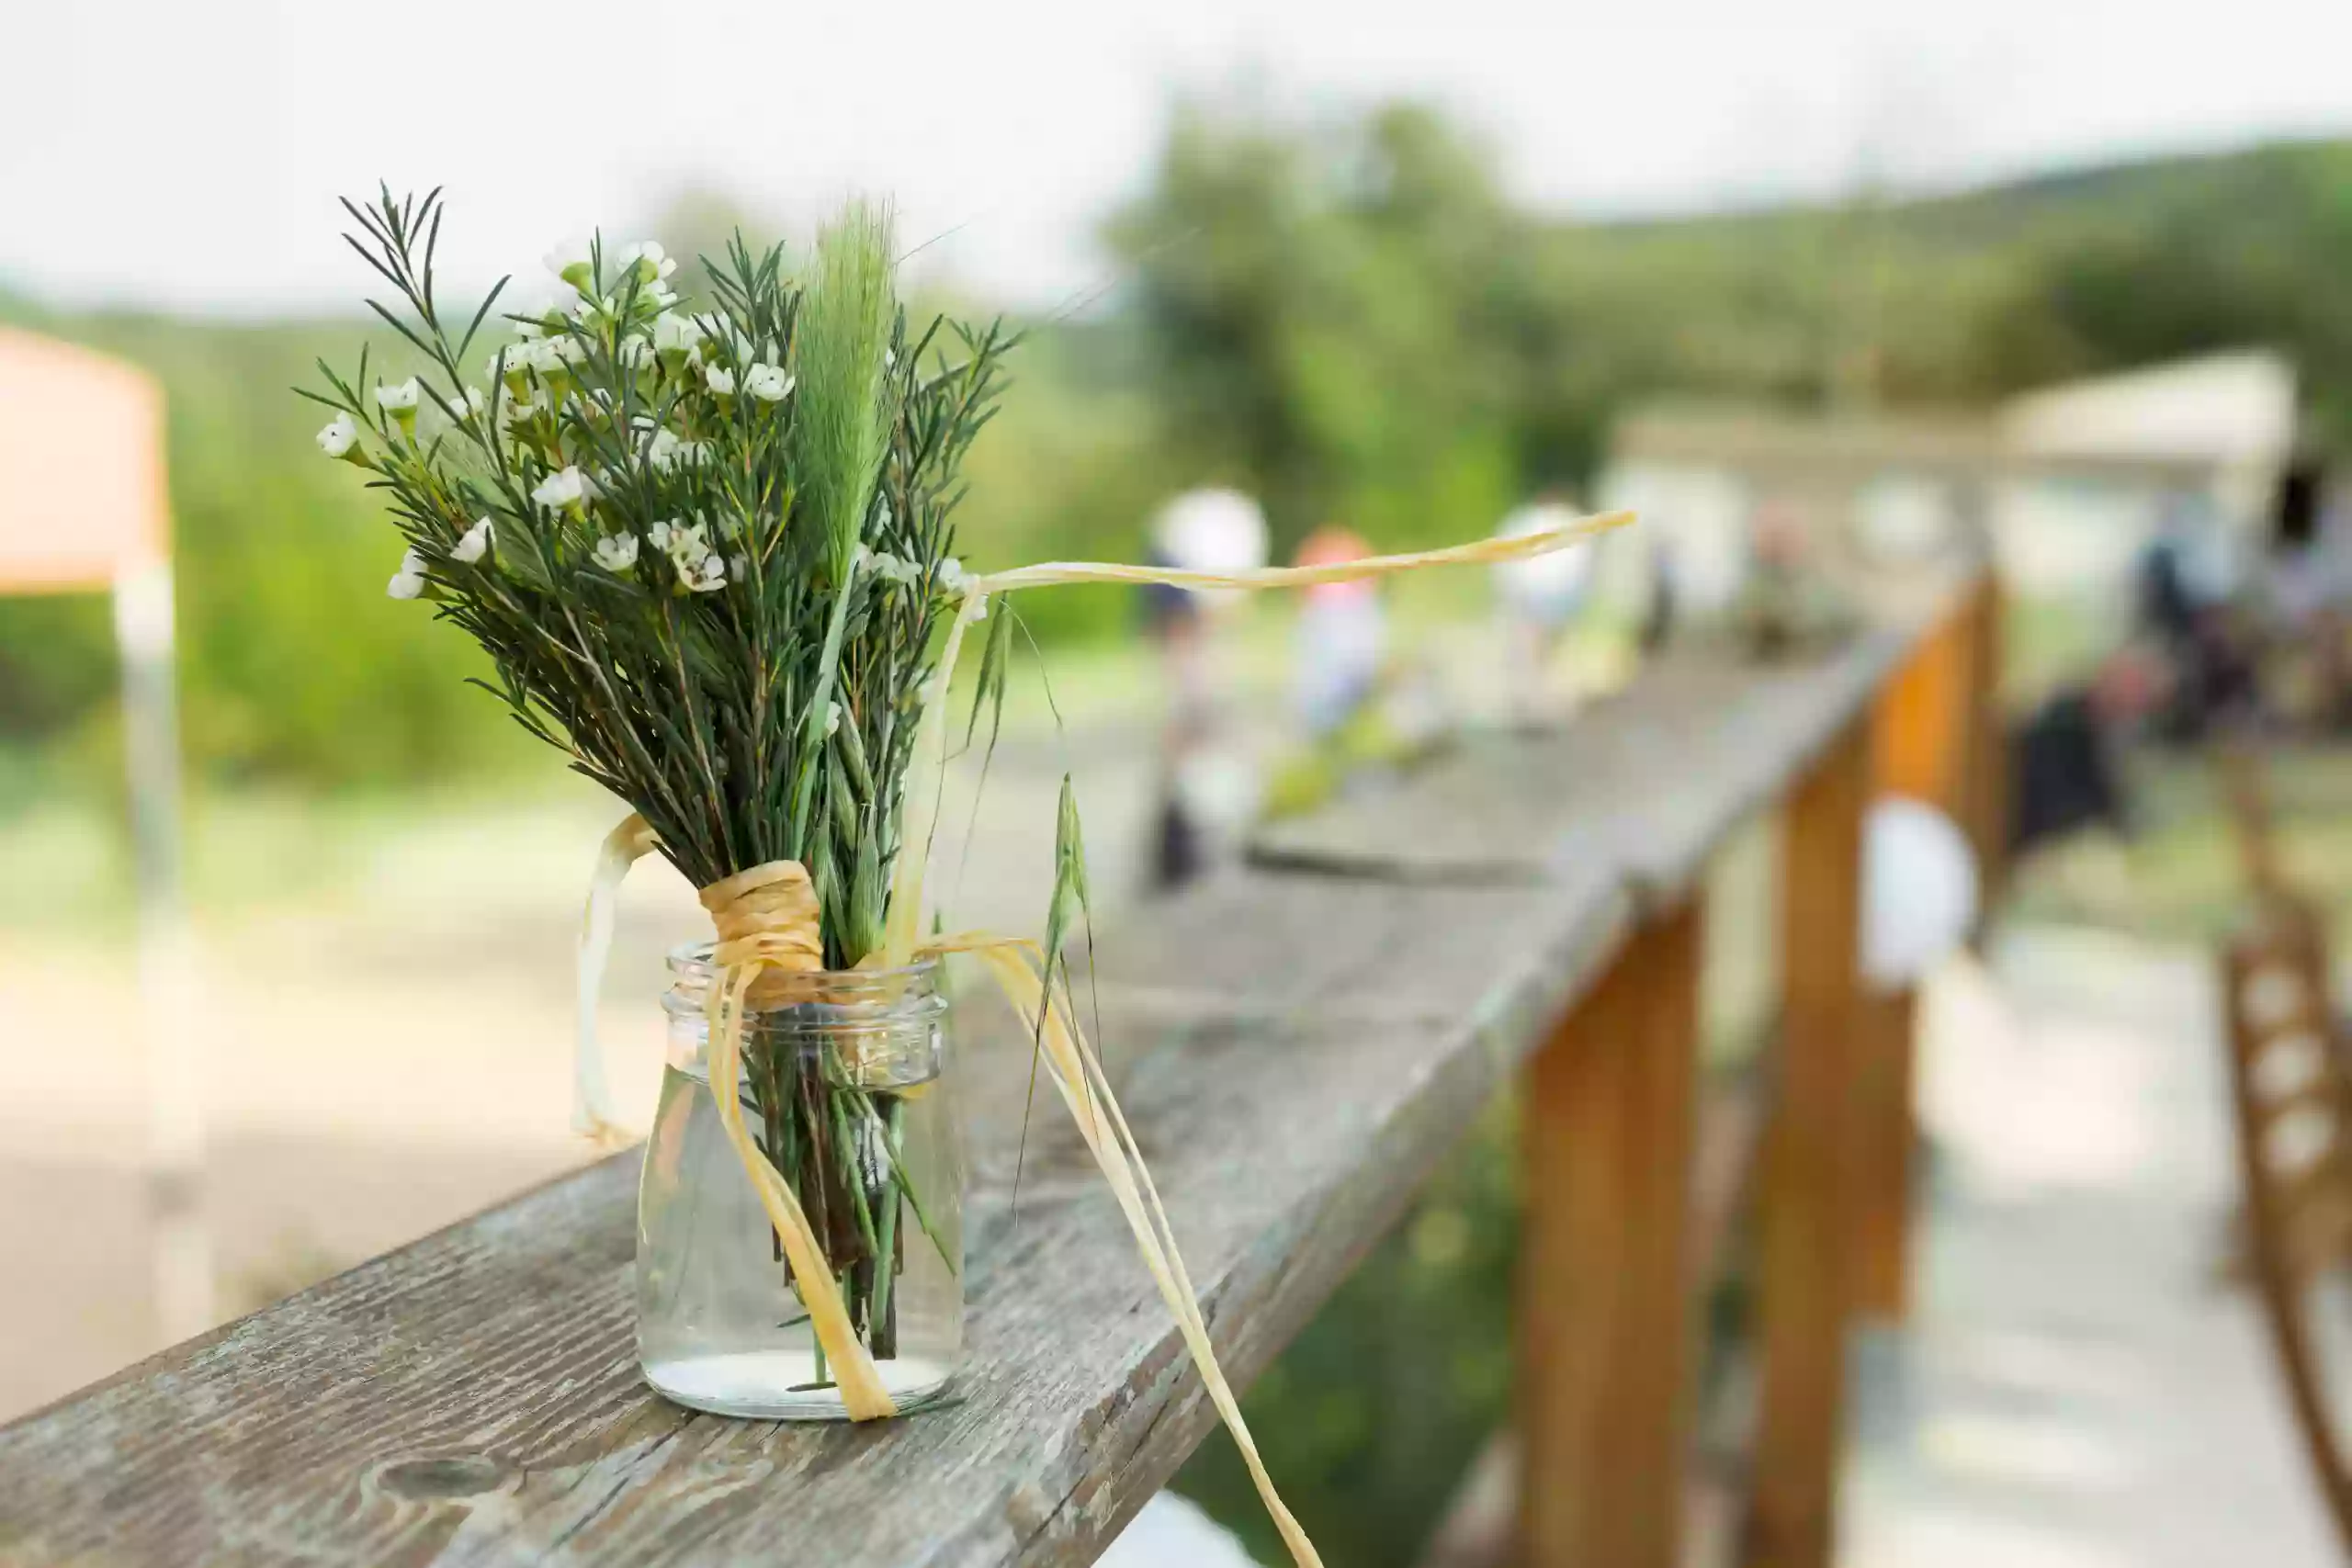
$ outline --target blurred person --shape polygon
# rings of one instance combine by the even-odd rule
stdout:
[[[2325,471],[2308,457],[2290,464],[2279,481],[2261,595],[2269,650],[2270,694],[2275,706],[2290,721],[2340,729],[2352,722],[2352,656],[2347,656],[2347,601],[2352,599],[2352,571],[2342,518],[2326,511]]]
[[[1236,740],[1207,712],[1180,712],[1172,715],[1162,740],[1147,891],[1156,894],[1172,892],[1199,877],[1227,857],[1258,815],[1263,791],[1256,768]]]
[[[1221,739],[1225,695],[1220,667],[1219,625],[1239,595],[1149,583],[1140,591],[1144,633],[1159,652],[1169,713],[1160,736],[1157,771],[1159,797],[1148,855],[1152,890],[1166,891],[1182,886],[1209,867],[1236,831],[1233,818],[1249,813],[1233,802],[1256,795],[1245,760]],[[1266,565],[1269,535],[1262,512],[1252,499],[1230,489],[1206,488],[1185,492],[1167,503],[1153,519],[1146,552],[1148,564],[1202,572],[1235,573]]]
[[[1367,581],[1311,586],[1304,591],[1296,625],[1294,671],[1294,695],[1297,718],[1307,739],[1317,741],[1336,730],[1373,694],[1379,678],[1385,623],[1378,583]],[[1303,568],[1361,560],[1373,553],[1365,539],[1344,526],[1328,523],[1312,532],[1300,546],[1294,563]]]
[[[1636,636],[1636,647],[1645,658],[1664,650],[1676,634],[1680,604],[1679,565],[1672,542],[1662,531],[1652,535],[1648,542],[1649,570],[1641,621]]]
[[[2010,851],[2016,856],[2096,826],[2129,837],[2133,818],[2115,753],[2124,735],[2156,708],[2166,694],[2168,670],[2162,659],[2131,648],[2104,660],[2088,679],[2056,690],[2013,730],[2011,739]]]
[[[2165,499],[2156,530],[2141,555],[2136,572],[2134,618],[2137,637],[2168,660],[2167,697],[2154,721],[2154,733],[2170,741],[2192,743],[2201,739],[2214,723],[2250,711],[2257,696],[2255,665],[2230,604],[2230,575],[2219,547],[2220,523],[2201,496],[2177,493]]]
[[[1768,662],[1800,656],[1842,641],[1853,631],[1857,618],[1842,592],[1826,578],[1813,556],[1810,536],[1798,513],[1783,503],[1768,502],[1756,509],[1750,527],[1748,570],[1725,615],[1725,626],[1735,645],[1751,659]]]
[[[1182,493],[1164,506],[1154,519],[1146,552],[1148,564],[1202,572],[1236,573],[1264,567],[1268,558],[1268,530],[1262,511],[1252,499],[1230,489],[1204,488]],[[1145,633],[1159,649],[1171,703],[1180,708],[1206,709],[1216,705],[1216,622],[1238,598],[1228,592],[1189,590],[1154,583],[1142,590]]]
[[[1548,716],[1552,706],[1547,690],[1549,672],[1569,631],[1588,600],[1595,551],[1571,548],[1525,560],[1499,563],[1493,568],[1494,589],[1506,620],[1506,666],[1510,707],[1515,716],[1531,722]],[[1507,515],[1497,530],[1497,538],[1516,538],[1564,525],[1580,513],[1574,501],[1563,491],[1551,489]]]

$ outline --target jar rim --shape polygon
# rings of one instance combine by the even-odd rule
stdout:
[[[939,955],[923,956],[903,966],[809,971],[804,977],[836,990],[911,984],[934,976],[942,966]],[[707,939],[676,946],[665,954],[665,965],[675,981],[693,984],[707,983],[718,972],[713,958],[717,942]]]

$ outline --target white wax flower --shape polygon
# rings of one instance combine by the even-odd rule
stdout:
[[[733,373],[720,367],[713,366],[705,370],[706,382],[712,392],[722,396],[730,395],[735,391],[736,383]]]
[[[358,426],[348,413],[340,413],[317,434],[316,440],[322,453],[332,458],[345,458],[354,451],[358,436]]]
[[[920,580],[922,570],[919,563],[899,558],[886,551],[874,551],[865,557],[866,567],[874,575],[885,581],[911,586]]]
[[[796,378],[788,375],[779,367],[764,363],[753,363],[746,371],[743,389],[753,398],[771,402],[779,401],[790,393],[796,384]]]
[[[492,540],[492,520],[485,515],[460,536],[451,549],[451,558],[462,564],[475,564],[482,559]]]
[[[404,382],[394,386],[378,385],[374,395],[379,407],[393,414],[413,413],[421,398],[418,379],[413,377]]]
[[[596,563],[609,571],[618,574],[632,570],[638,558],[639,541],[634,534],[624,533],[601,537],[594,547],[593,554]]]
[[[659,521],[649,526],[645,538],[656,550],[668,552],[672,534],[675,525],[673,521]]]
[[[703,524],[684,525],[673,520],[666,527],[666,537],[655,540],[656,547],[663,549],[683,571],[709,555],[706,527]]]
[[[652,327],[653,344],[657,352],[667,355],[689,355],[695,352],[704,335],[703,327],[693,318],[666,312],[656,317]]]
[[[422,593],[427,583],[424,574],[424,562],[413,547],[405,551],[399,569],[390,581],[387,587],[387,596],[399,600],[413,600]]]
[[[549,251],[543,258],[543,264],[550,273],[576,288],[584,289],[589,283],[592,268],[591,245],[587,240],[575,238],[566,241]]]
[[[691,465],[701,460],[704,450],[703,444],[682,439],[673,431],[665,427],[655,431],[647,448],[647,461],[657,469],[667,470],[682,464]]]
[[[593,494],[594,486],[575,465],[549,475],[532,493],[532,500],[541,507],[552,510],[577,505]]]
[[[943,589],[952,592],[962,592],[971,581],[971,576],[957,558],[943,558],[936,570],[936,581]]]
[[[741,581],[748,576],[749,563],[747,555],[739,552],[728,558],[727,568],[729,574],[737,581]]]
[[[527,398],[517,398],[508,386],[501,384],[497,419],[502,430],[517,422],[528,420],[549,406],[543,391],[533,391]]]
[[[723,588],[727,581],[723,566],[717,556],[705,555],[692,564],[682,568],[682,580],[690,591],[697,592],[714,592]]]
[[[464,407],[467,412],[476,415],[481,414],[485,409],[485,400],[481,392],[479,389],[469,386],[464,390]]]
[[[625,273],[630,266],[636,266],[641,283],[653,284],[675,272],[677,262],[667,257],[662,246],[657,242],[648,240],[636,243],[625,247],[619,254],[619,270]]]

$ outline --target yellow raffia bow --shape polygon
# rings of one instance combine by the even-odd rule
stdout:
[[[865,964],[900,966],[922,956],[968,953],[987,968],[1039,1043],[1041,1063],[1106,1179],[1210,1393],[1298,1568],[1321,1568],[1319,1556],[1272,1484],[1217,1359],[1164,1208],[1099,1062],[1069,1011],[1046,987],[1045,957],[1036,942],[978,932],[924,942],[919,939],[925,857],[907,852],[895,868],[884,943]],[[777,1232],[851,1419],[862,1421],[898,1414],[869,1352],[858,1338],[797,1198],[744,1127],[738,1096],[717,1088],[738,1081],[744,1010],[753,985],[766,970],[809,974],[822,967],[818,902],[804,866],[787,860],[749,868],[700,891],[718,930],[717,978],[706,996],[710,1085],[721,1124]],[[1103,563],[1047,563],[971,579],[925,700],[912,779],[935,793],[944,757],[946,695],[967,627],[983,616],[989,595],[1025,588],[1077,583],[1118,583],[1247,591],[1346,582],[1446,564],[1493,564],[1539,556],[1633,522],[1630,512],[1577,519],[1551,529],[1441,549],[1317,566],[1217,573]],[[627,1139],[613,1116],[594,1032],[594,1010],[611,941],[614,897],[631,863],[655,849],[656,839],[642,817],[632,815],[605,838],[592,881],[580,947],[574,1125],[605,1143]]]

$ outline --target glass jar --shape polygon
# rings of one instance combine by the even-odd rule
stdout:
[[[904,969],[793,976],[767,973],[755,984],[746,1014],[740,1084],[745,1127],[790,1186],[832,1269],[845,1308],[901,1412],[939,1396],[960,1362],[963,1344],[962,1237],[963,1162],[946,1051],[946,1006],[934,959]],[[636,1274],[639,1358],[649,1382],[673,1402],[718,1414],[781,1420],[840,1420],[846,1415],[774,1228],[718,1118],[709,1087],[705,998],[717,975],[707,942],[671,953],[672,987],[663,998],[670,1047],[656,1118],[647,1144],[640,1183]]]

